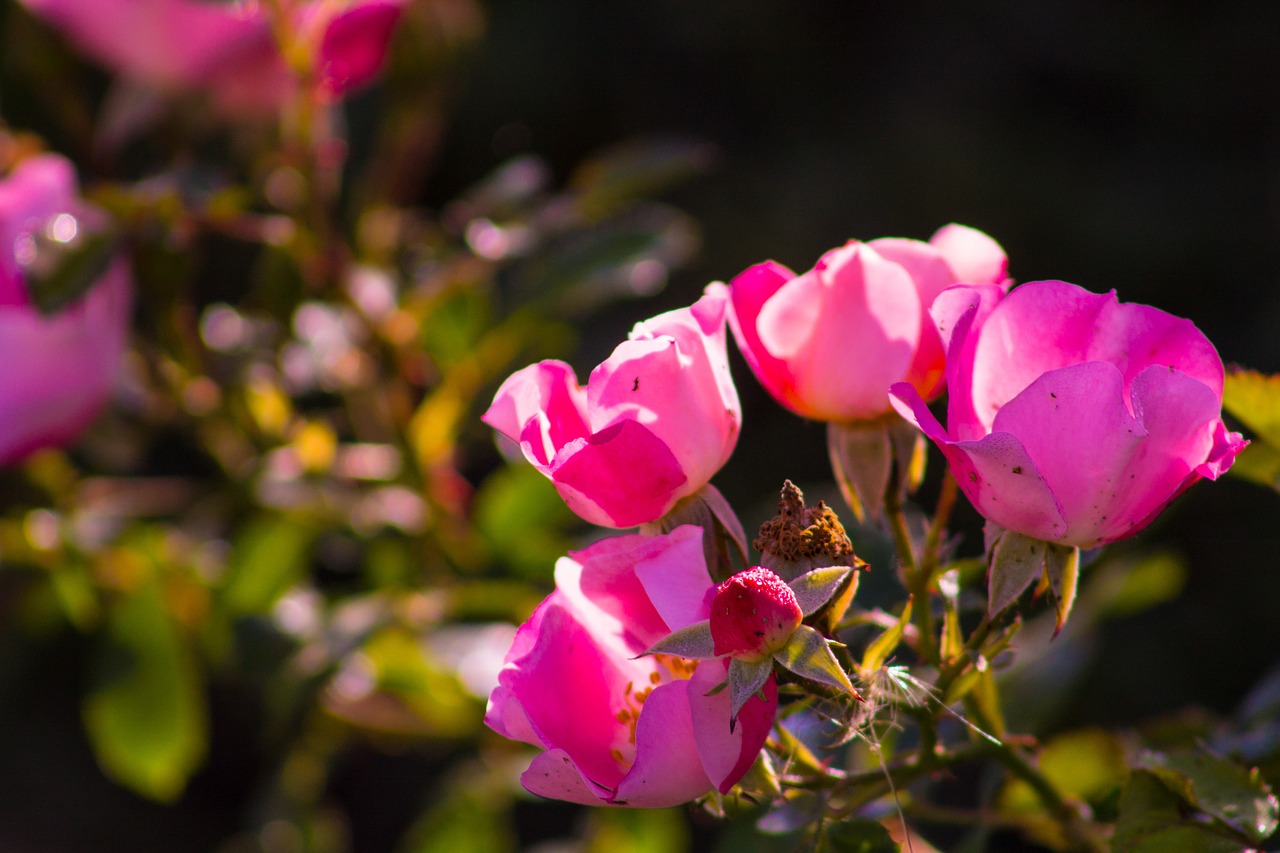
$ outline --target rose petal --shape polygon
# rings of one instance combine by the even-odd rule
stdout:
[[[708,596],[715,587],[706,566],[702,543],[702,528],[694,525],[681,525],[666,536],[666,547],[658,554],[637,559],[634,564],[634,572],[653,607],[657,610],[669,631],[674,631],[708,618]]]
[[[585,805],[605,805],[611,792],[587,778],[577,766],[566,751],[559,749],[554,749],[537,755],[528,768],[521,776],[521,784],[533,794],[547,798]]]
[[[944,257],[953,271],[957,282],[971,284],[995,284],[1007,291],[1010,283],[1007,277],[1007,256],[999,244],[985,233],[967,226],[952,223],[939,229],[929,241]]]
[[[777,687],[775,679],[769,678],[764,688],[765,700],[750,698],[740,711],[733,731],[728,730],[731,713],[729,690],[722,690],[712,696],[706,694],[727,678],[728,661],[723,660],[701,662],[689,684],[693,723],[698,751],[707,776],[721,793],[727,792],[751,767],[764,744],[775,719],[777,704]]]
[[[813,270],[787,283],[763,306],[757,322],[762,343],[773,356],[790,358],[795,378],[795,397],[804,401],[804,412],[811,417],[827,420],[871,419],[889,410],[887,387],[904,376],[914,357],[921,333],[922,307],[911,278],[902,267],[883,258],[865,245],[854,243],[826,255]]]
[[[558,448],[576,439],[584,438],[590,434],[586,414],[587,401],[585,392],[578,386],[575,373],[570,366],[561,361],[545,360],[517,371],[505,380],[497,391],[489,408],[480,418],[510,439],[522,442],[527,459],[544,469],[551,464]],[[532,421],[535,425],[531,431],[529,426]]]
[[[318,71],[322,86],[330,95],[338,95],[368,83],[380,71],[386,56],[391,36],[403,10],[401,3],[387,0],[375,0],[354,6],[334,16],[325,29],[318,53]]]
[[[658,518],[674,503],[688,479],[670,448],[646,427],[633,420],[624,420],[586,439],[576,440],[561,448],[549,472],[560,495],[575,512],[588,521],[602,526],[619,528],[632,527]]]
[[[645,700],[636,731],[635,763],[618,785],[613,802],[619,805],[646,808],[661,808],[677,805],[696,798],[710,789],[712,785],[699,760],[690,707],[690,681],[675,681],[658,686]]]

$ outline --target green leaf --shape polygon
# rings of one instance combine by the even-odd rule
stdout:
[[[884,662],[900,643],[906,627],[910,623],[913,601],[909,598],[901,614],[895,624],[869,645],[865,650],[860,669],[864,674],[876,671],[882,666]]]
[[[594,809],[589,812],[585,843],[585,853],[682,853],[689,848],[688,827],[679,809]]]
[[[823,853],[897,853],[900,848],[883,825],[872,820],[849,820],[830,824],[824,828],[823,838],[817,849]]]
[[[95,683],[83,702],[83,715],[89,739],[105,773],[144,796],[169,803],[179,797],[189,777],[205,757],[208,735],[200,675],[187,641],[167,613],[158,579],[149,579],[129,595],[113,603],[107,615],[103,651],[95,666]]]
[[[1006,530],[1000,533],[990,553],[988,616],[993,618],[1009,606],[1034,582],[1044,574],[1046,556],[1049,544],[1014,531]]]
[[[566,553],[570,544],[565,532],[577,519],[556,491],[551,481],[531,465],[511,465],[497,470],[484,480],[475,497],[473,516],[475,526],[494,558],[499,559],[521,577],[550,579],[556,559]]]
[[[24,281],[31,301],[46,316],[56,314],[85,295],[106,273],[118,256],[120,241],[117,235],[111,232],[85,232],[82,227],[81,233],[68,243],[45,238],[42,230],[37,241],[35,264],[23,268]]]
[[[1261,440],[1275,448],[1280,448],[1280,375],[1268,375],[1253,371],[1231,371],[1225,377],[1223,395],[1223,408],[1238,419]]]
[[[738,714],[749,699],[763,688],[772,673],[773,666],[770,660],[751,662],[734,659],[730,661],[728,682],[730,691],[731,708],[730,731],[735,727]]]
[[[800,625],[785,646],[774,654],[774,660],[791,672],[802,677],[843,690],[857,698],[857,693],[844,670],[834,656],[825,637],[809,626]]]
[[[683,658],[697,660],[716,658],[709,620],[704,620],[679,629],[660,640],[644,652],[641,656],[656,654],[672,655]]]
[[[1250,481],[1268,488],[1280,490],[1280,448],[1265,442],[1255,440],[1239,454],[1229,471],[1231,475]]]
[[[1065,624],[1072,608],[1076,593],[1080,562],[1079,548],[1046,543],[1045,572],[1054,595],[1054,600],[1056,619],[1055,636],[1059,633]]]
[[[571,178],[571,184],[576,192],[578,205],[585,215],[592,219],[599,219],[639,199],[652,196],[707,170],[715,157],[715,149],[705,142],[675,137],[655,137],[630,141],[601,152],[581,164]]]
[[[1088,801],[1096,801],[1119,788],[1127,774],[1124,746],[1116,736],[1102,729],[1083,729],[1056,736],[1044,744],[1037,758],[1037,766],[1046,779],[1058,790],[1069,796]],[[1015,778],[1010,780],[999,797],[1000,810],[1015,813],[1037,812],[1043,807],[1038,795],[1024,780]]]
[[[814,569],[792,580],[788,584],[794,593],[804,616],[810,616],[829,601],[842,585],[852,574],[853,570],[847,567],[836,566],[825,568]]]
[[[1280,803],[1256,769],[1248,770],[1229,760],[1202,750],[1174,750],[1168,753],[1146,752],[1139,757],[1137,765],[1155,775],[1163,784],[1189,804],[1208,814],[1255,842],[1260,842],[1274,833],[1280,820]]]
[[[263,613],[270,609],[281,596],[299,582],[306,573],[309,551],[315,537],[315,530],[310,526],[289,516],[255,518],[235,539],[225,582],[220,592],[222,604],[231,615],[238,616]]]
[[[1238,838],[1228,838],[1223,833],[1205,825],[1194,823],[1183,815],[1179,799],[1152,774],[1141,770],[1134,770],[1125,785],[1120,798],[1119,813],[1110,846],[1114,853],[1240,853],[1241,844]]]
[[[885,421],[878,420],[851,424],[831,422],[828,427],[828,451],[835,478],[847,502],[859,522],[880,519],[885,496],[893,470],[894,451]]]

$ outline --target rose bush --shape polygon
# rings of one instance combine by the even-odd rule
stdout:
[[[21,0],[32,11],[65,34],[77,48],[130,80],[168,91],[205,91],[227,112],[275,113],[298,85],[277,45],[265,4],[218,3],[205,0]],[[288,19],[309,59],[317,95],[334,98],[371,80],[381,68],[392,31],[401,14],[404,0],[351,0],[347,2],[307,2],[290,4]]]
[[[730,457],[740,431],[741,407],[727,366],[724,295],[711,291],[691,307],[672,311],[635,325],[629,339],[592,371],[586,389],[579,386],[571,366],[559,361],[543,361],[516,372],[502,384],[482,420],[519,444],[526,458],[552,481],[568,505],[584,519],[602,526],[622,528],[653,521],[665,514],[679,499],[699,491]]]
[[[1002,527],[1045,541],[1087,548],[1124,538],[1143,528],[1176,496],[1201,477],[1214,479],[1227,470],[1245,443],[1238,433],[1228,432],[1221,419],[1224,367],[1212,343],[1189,321],[1143,305],[1119,303],[1114,293],[1095,294],[1063,281],[1025,283],[1006,296],[996,287],[952,287],[935,302],[933,314],[949,339],[947,373],[949,394],[946,429],[933,416],[916,388],[903,382],[891,389],[896,408],[939,446],[966,496],[984,517]]]
[[[944,288],[959,283],[1008,285],[1006,256],[998,244],[984,233],[954,223],[939,230],[928,242],[888,237],[867,242],[852,241],[823,255],[813,269],[800,275],[773,261],[757,264],[735,277],[726,289],[731,302],[729,322],[742,353],[761,383],[780,403],[800,415],[817,420],[840,422],[874,419],[891,411],[887,390],[894,382],[907,381],[927,400],[941,390],[945,361],[942,341],[927,311],[935,298]]]
[[[744,704],[731,731],[730,690],[707,693],[726,680],[727,660],[694,662],[662,655],[637,657],[671,632],[709,618],[709,603],[716,590],[703,560],[700,528],[686,525],[660,536],[625,535],[603,540],[556,563],[556,588],[517,633],[488,706],[485,722],[498,733],[545,749],[521,776],[522,785],[537,795],[585,804],[663,807],[687,802],[713,789],[726,793],[752,765],[770,730],[777,705],[777,684],[771,676],[762,688],[765,698],[753,697]]]
[[[78,198],[73,165],[58,155],[36,155],[20,162],[0,184],[0,359],[7,367],[0,379],[0,464],[14,463],[38,448],[66,443],[76,437],[102,407],[114,386],[127,336],[131,313],[132,285],[126,260],[117,257],[82,297],[53,314],[45,315],[31,302],[24,267],[38,261],[40,242],[66,243],[74,240],[89,210]]]

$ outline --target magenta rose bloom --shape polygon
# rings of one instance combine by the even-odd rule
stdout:
[[[742,353],[762,384],[782,405],[805,417],[834,423],[874,419],[891,411],[887,390],[894,382],[907,381],[927,400],[941,391],[945,362],[942,342],[927,310],[944,288],[960,283],[1008,285],[1006,256],[998,244],[980,231],[954,224],[941,228],[928,243],[899,237],[849,243],[826,253],[810,271],[799,275],[772,261],[755,265],[734,278],[727,289],[731,297],[730,325]]]
[[[728,368],[725,334],[725,296],[711,291],[691,307],[672,311],[635,325],[629,339],[593,370],[586,388],[580,387],[571,366],[559,361],[543,361],[516,372],[503,383],[482,420],[519,444],[526,458],[552,481],[570,508],[586,520],[605,527],[624,528],[657,520],[679,500],[700,490],[730,457],[740,431],[741,407]]]
[[[185,0],[21,0],[30,10],[64,33],[80,50],[132,81],[168,91],[206,91],[225,112],[272,114],[294,93],[297,83],[276,45],[268,13],[263,5]],[[371,80],[380,70],[394,26],[401,15],[404,0],[348,0],[338,3],[313,1],[290,3],[290,22],[313,63],[317,95],[334,98]]]
[[[64,444],[75,438],[102,407],[113,388],[126,340],[131,313],[132,285],[124,258],[115,260],[84,296],[51,316],[43,314],[30,302],[24,277],[24,264],[35,259],[39,232],[73,240],[76,229],[82,227],[88,208],[78,197],[73,165],[58,155],[38,155],[22,161],[0,184],[0,362],[7,366],[0,378],[0,464],[10,464],[43,447]]]
[[[544,749],[520,778],[525,788],[537,795],[584,804],[658,808],[688,802],[713,789],[726,793],[751,767],[772,726],[777,704],[777,685],[771,675],[762,690],[766,698],[750,697],[730,729],[730,691],[709,692],[727,678],[727,662],[721,658],[698,662],[660,655],[639,656],[673,631],[709,618],[709,603],[716,590],[703,560],[701,528],[686,525],[660,536],[625,535],[602,540],[557,562],[556,588],[518,631],[489,703],[485,723],[500,734]]]
[[[891,389],[897,411],[920,427],[943,451],[961,488],[981,514],[999,526],[1047,542],[1089,548],[1132,535],[1149,523],[1173,498],[1202,477],[1214,479],[1227,470],[1245,442],[1221,421],[1224,368],[1215,348],[1191,322],[1148,306],[1119,303],[1114,293],[1097,295],[1067,282],[1047,281],[1024,284],[1005,297],[996,287],[952,287],[935,302],[933,312],[949,341],[947,375],[949,394],[946,430],[930,413],[916,389],[904,382]]]

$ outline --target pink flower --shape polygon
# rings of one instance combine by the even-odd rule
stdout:
[[[913,387],[903,383],[891,389],[897,411],[920,427],[942,449],[961,488],[981,514],[999,526],[1039,539],[1069,546],[1092,547],[1132,535],[1149,523],[1173,498],[1202,477],[1214,479],[1227,470],[1245,443],[1239,434],[1227,431],[1220,417],[1225,369],[1214,347],[1191,322],[1147,306],[1119,303],[1114,293],[1099,295],[1061,281],[1022,284],[1006,297],[994,287],[952,287],[934,303],[933,314],[950,340],[948,351],[948,427],[944,430]]]
[[[942,342],[927,312],[933,300],[944,288],[959,283],[1008,285],[1005,253],[990,237],[973,229],[953,224],[940,229],[929,242],[886,237],[866,243],[854,241],[826,253],[811,270],[799,276],[772,260],[755,265],[734,278],[728,287],[732,304],[729,321],[740,349],[761,383],[780,403],[800,415],[817,420],[843,422],[874,419],[891,411],[887,391],[894,382],[907,381],[928,399],[941,391],[945,360]]]
[[[482,420],[518,443],[527,459],[552,480],[569,507],[586,520],[607,527],[628,527],[657,520],[679,500],[700,490],[730,457],[740,431],[741,409],[728,369],[725,338],[725,297],[711,291],[691,307],[672,311],[637,324],[629,338],[592,372],[586,389],[581,388],[571,367],[560,361],[543,361],[516,372],[503,383]]]
[[[22,0],[29,9],[63,32],[81,50],[128,79],[169,91],[207,91],[225,112],[273,113],[287,100],[298,84],[277,47],[268,13],[262,3],[230,3],[201,0]],[[371,80],[381,68],[392,31],[402,12],[403,0],[312,0],[290,3],[290,21],[308,52],[316,79],[317,95],[332,99]]]
[[[23,160],[0,184],[0,362],[7,366],[0,378],[0,464],[10,464],[43,447],[64,444],[75,438],[103,406],[115,383],[131,315],[132,285],[125,259],[119,257],[81,299],[48,317],[31,304],[25,285],[23,267],[37,250],[37,232],[53,230],[53,240],[70,240],[82,224],[86,206],[78,198],[73,166],[60,156],[42,155]]]
[[[663,655],[638,656],[670,632],[709,618],[708,604],[715,590],[702,555],[701,528],[685,525],[663,536],[626,535],[602,540],[557,562],[556,589],[518,631],[488,706],[485,722],[499,734],[543,748],[520,780],[534,794],[583,804],[664,807],[686,802],[714,789],[725,793],[747,772],[763,745],[776,713],[777,687],[771,675],[763,688],[766,698],[753,697],[745,703],[731,732],[729,690],[707,693],[726,680],[727,664],[722,658],[696,662]]]

